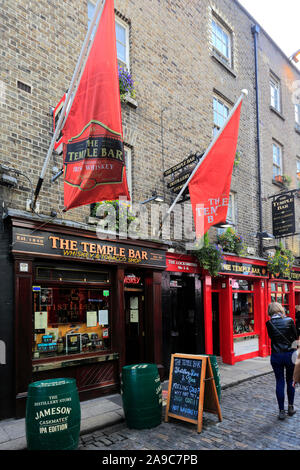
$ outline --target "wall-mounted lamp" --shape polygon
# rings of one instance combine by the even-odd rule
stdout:
[[[257,232],[255,236],[257,238],[259,238],[263,240],[270,240],[275,238],[273,234],[267,233],[269,232],[263,231],[265,232]]]
[[[164,198],[162,196],[158,195],[156,191],[154,192],[153,192],[151,197],[139,203],[141,204],[145,204],[152,201],[159,202],[164,202]]]
[[[228,221],[226,221],[215,225],[216,228],[226,228],[233,227],[234,225],[234,224]]]
[[[279,248],[278,246],[269,246],[267,247],[263,247],[263,251],[276,250],[280,249]]]
[[[292,55],[290,58],[290,60],[296,62],[294,63],[298,63],[300,60],[300,49],[298,50],[293,54]]]

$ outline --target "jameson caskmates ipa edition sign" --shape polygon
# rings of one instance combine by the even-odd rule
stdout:
[[[121,110],[117,61],[114,7],[114,0],[106,0],[102,15],[95,36],[91,50],[68,116],[62,132],[64,147],[64,200],[65,210],[76,207],[106,200],[117,200],[121,195],[130,199],[127,183],[123,142]]]

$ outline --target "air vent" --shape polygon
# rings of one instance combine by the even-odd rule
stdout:
[[[17,81],[17,85],[18,89],[22,90],[28,93],[31,93],[31,86],[28,85],[20,81]]]

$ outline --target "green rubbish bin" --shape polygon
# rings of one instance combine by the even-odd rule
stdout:
[[[210,358],[214,379],[215,383],[219,401],[220,403],[221,397],[221,382],[218,364],[217,361],[217,357],[214,355],[205,354],[203,355]]]
[[[79,397],[75,379],[65,378],[58,378],[56,379],[42,380],[30,384],[28,388],[28,393],[26,407],[26,419],[25,417],[27,446],[28,450],[73,450],[77,448],[79,439],[81,414]]]
[[[154,364],[134,364],[136,365],[123,366],[122,371],[121,392],[126,423],[129,428],[140,429],[145,429],[155,427],[161,423],[162,417],[162,389],[157,366]]]

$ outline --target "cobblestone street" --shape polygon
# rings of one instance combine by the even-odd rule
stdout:
[[[108,451],[121,450],[167,450],[187,451],[194,450],[298,450],[300,446],[299,426],[300,414],[300,392],[296,388],[295,406],[298,411],[293,417],[286,416],[285,421],[279,421],[275,391],[275,380],[272,373],[264,376],[244,382],[238,385],[222,390],[221,406],[223,421],[219,422],[217,416],[207,413],[203,414],[203,428],[201,433],[197,433],[196,425],[170,418],[168,423],[163,422],[155,428],[142,430],[129,429],[124,423],[81,436],[78,450],[104,450]]]

